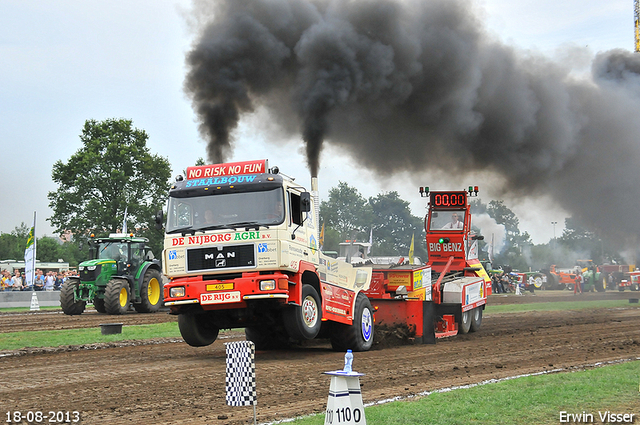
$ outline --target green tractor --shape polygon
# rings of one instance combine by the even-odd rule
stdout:
[[[68,278],[61,288],[60,301],[63,312],[68,315],[78,315],[83,313],[87,303],[92,303],[98,312],[116,315],[125,313],[132,303],[136,311],[142,313],[157,312],[163,304],[163,285],[160,262],[154,258],[147,244],[149,239],[123,234],[113,234],[106,238],[92,238],[89,242],[92,259],[81,263],[78,268],[80,277]]]

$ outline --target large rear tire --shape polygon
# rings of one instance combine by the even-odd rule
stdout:
[[[475,332],[479,330],[481,326],[482,320],[483,311],[482,307],[477,307],[472,310],[471,311],[471,321],[470,332]]]
[[[460,319],[458,323],[458,329],[459,333],[463,334],[467,334],[469,331],[471,327],[472,319],[471,311],[464,311],[466,312],[461,312],[460,317]]]
[[[130,300],[130,291],[128,282],[123,279],[111,279],[108,283],[105,292],[105,309],[108,314],[113,315],[118,315],[126,313],[128,309]]]
[[[369,300],[363,293],[358,293],[355,303],[354,313],[354,317],[352,325],[347,325],[339,323],[334,323],[334,329],[330,337],[333,350],[338,351],[345,351],[348,349],[355,351],[367,351],[372,347],[374,339],[374,332],[373,309]]]
[[[75,301],[75,293],[77,289],[80,282],[79,279],[74,279],[70,278],[63,284],[61,288],[60,299],[61,307],[64,313],[68,315],[79,315],[83,313],[85,309],[86,303],[85,301]]]
[[[298,340],[307,340],[315,338],[320,331],[322,314],[320,297],[315,289],[311,285],[305,284],[302,288],[302,299],[301,306],[289,306],[283,312],[284,327],[291,338]]]
[[[197,347],[207,346],[211,344],[217,339],[219,332],[219,328],[214,325],[207,314],[180,314],[178,317],[178,323],[180,332],[185,342],[190,346]]]
[[[102,313],[106,313],[105,303],[104,299],[98,298],[96,295],[93,300],[93,305],[97,312]]]
[[[148,269],[145,273],[140,289],[141,303],[134,303],[135,310],[140,313],[150,313],[157,312],[163,304],[163,292],[162,277],[160,273],[157,269]]]

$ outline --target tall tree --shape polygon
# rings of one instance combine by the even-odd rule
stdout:
[[[168,159],[150,153],[147,144],[148,136],[145,131],[133,127],[131,119],[108,119],[103,121],[87,120],[79,137],[83,146],[65,163],[59,160],[53,165],[52,175],[53,181],[58,184],[58,189],[48,194],[53,215],[48,219],[59,233],[70,229],[76,237],[85,237],[90,232],[103,235],[121,230],[125,213],[127,211],[127,228],[150,238],[155,251],[160,251],[162,237],[154,228],[154,212],[162,207],[167,194],[168,182],[171,170]]]
[[[410,209],[410,203],[401,199],[396,191],[368,198],[373,214],[373,240],[372,255],[394,255],[407,256],[410,248],[412,237],[414,237],[414,253],[424,261],[427,259],[425,233],[422,219],[412,215]]]
[[[339,233],[341,241],[354,237],[360,240],[368,239],[369,233],[371,226],[371,207],[367,201],[356,188],[350,186],[344,182],[339,182],[338,187],[332,188],[329,192],[329,200],[321,202],[320,209],[320,214],[326,226],[330,227]],[[328,246],[325,238],[325,245],[326,249],[338,250],[337,246]]]

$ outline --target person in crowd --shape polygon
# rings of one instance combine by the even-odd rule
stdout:
[[[38,269],[36,270],[34,286],[36,291],[42,291],[44,288],[45,279],[42,270]]]
[[[48,272],[45,278],[44,286],[44,290],[47,291],[52,291],[54,290],[55,280],[54,271],[49,271],[51,272]]]
[[[58,272],[55,279],[54,286],[54,290],[60,290],[62,285],[64,281],[63,278],[63,274],[60,272]]]
[[[3,277],[2,278],[2,290],[5,291],[11,291],[12,289],[13,281],[11,275],[8,271],[8,270],[4,269],[2,272]]]
[[[15,291],[22,291],[23,289],[23,281],[21,277],[20,271],[17,269],[14,270],[13,283],[12,290]]]

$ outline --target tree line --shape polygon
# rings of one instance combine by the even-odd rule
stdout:
[[[53,165],[52,178],[59,188],[47,195],[53,212],[49,219],[57,234],[72,233],[72,241],[64,242],[54,236],[37,238],[37,259],[44,262],[64,260],[74,267],[89,257],[87,241],[91,235],[102,236],[122,231],[125,223],[128,230],[149,239],[152,250],[158,258],[162,250],[163,233],[155,228],[155,212],[165,206],[171,171],[168,159],[151,153],[147,147],[148,135],[144,130],[134,128],[131,119],[108,119],[103,121],[87,120],[80,135],[81,148],[65,162],[59,160]],[[324,226],[324,251],[339,251],[339,244],[347,240],[372,241],[370,256],[408,256],[412,238],[414,242],[414,254],[424,262],[428,261],[425,238],[424,217],[413,216],[408,205],[394,190],[365,199],[356,188],[341,182],[330,190],[328,199],[320,203],[321,222]],[[551,264],[571,267],[577,258],[588,258],[599,264],[613,261],[624,262],[615,245],[607,242],[596,233],[584,227],[574,218],[567,218],[562,236],[545,244],[534,245],[528,232],[520,230],[518,216],[501,200],[492,200],[486,204],[475,198],[470,205],[473,216],[486,214],[505,230],[505,243],[501,250],[493,252],[493,265],[509,265],[517,270],[541,269]],[[0,233],[0,259],[23,260],[29,228],[23,223],[9,233]],[[485,235],[485,240],[480,242],[480,260],[489,261],[489,235]],[[195,165],[204,165],[200,157]],[[481,235],[484,229],[475,228]]]

